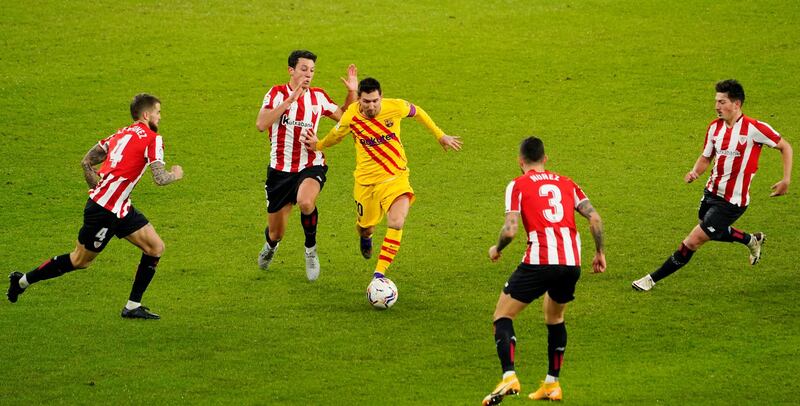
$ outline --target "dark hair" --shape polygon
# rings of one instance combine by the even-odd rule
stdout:
[[[745,97],[745,93],[743,87],[737,80],[733,79],[729,79],[727,80],[722,80],[716,84],[716,92],[721,93],[726,93],[728,97],[731,101],[739,101],[744,105]]]
[[[134,120],[139,120],[144,112],[150,110],[158,103],[161,101],[155,96],[145,93],[140,93],[135,96],[131,102],[130,109],[131,115]]]
[[[370,93],[376,90],[378,91],[379,95],[382,94],[380,83],[376,79],[368,77],[359,82],[358,91],[359,97],[363,93]]]
[[[295,50],[289,55],[288,60],[288,67],[295,68],[300,58],[308,59],[316,62],[317,56],[313,53],[309,51],[305,50]]]
[[[522,141],[520,145],[520,156],[528,163],[540,162],[544,158],[545,154],[544,146],[542,140],[534,136],[530,136]]]

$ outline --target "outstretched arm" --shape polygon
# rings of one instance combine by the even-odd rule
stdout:
[[[107,151],[97,144],[85,154],[81,162],[81,165],[83,169],[85,180],[90,188],[94,188],[97,184],[99,180],[99,174],[94,166],[103,162],[107,155]]]
[[[505,222],[500,232],[497,244],[489,248],[489,257],[492,262],[498,261],[501,255],[501,251],[512,242],[517,232],[520,214],[517,212],[506,212]]]
[[[789,185],[791,181],[792,161],[793,150],[790,144],[785,139],[781,139],[781,141],[776,145],[775,149],[778,149],[781,153],[783,164],[783,177],[781,181],[771,186],[772,192],[770,196],[774,197],[783,195],[787,193]]]
[[[162,186],[166,185],[183,178],[183,171],[181,166],[177,165],[172,166],[169,172],[165,170],[165,166],[163,162],[158,161],[150,164],[151,173],[152,173],[154,181],[157,185]]]
[[[592,268],[594,273],[601,273],[606,271],[606,262],[604,252],[604,236],[602,220],[588,199],[586,199],[578,205],[577,210],[583,216],[588,219],[590,227],[590,231],[593,237],[595,244],[595,255],[592,262]]]
[[[711,162],[711,158],[700,155],[695,164],[692,170],[688,172],[685,176],[685,182],[690,183],[697,179],[699,176],[703,174]]]
[[[420,107],[412,104],[412,109],[410,115],[414,117],[419,122],[425,126],[431,133],[435,135],[440,144],[445,151],[451,149],[458,151],[462,148],[462,143],[460,137],[447,135],[437,126],[426,112]]]

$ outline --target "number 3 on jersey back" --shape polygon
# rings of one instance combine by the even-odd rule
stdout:
[[[562,198],[560,189],[556,185],[550,184],[544,184],[539,189],[539,195],[542,197],[549,197],[548,203],[551,209],[546,209],[542,211],[545,219],[552,223],[558,223],[564,218],[564,209],[561,200]]]

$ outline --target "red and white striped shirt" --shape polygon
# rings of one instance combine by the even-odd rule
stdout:
[[[89,191],[89,197],[99,205],[114,213],[119,219],[127,216],[131,203],[129,197],[131,192],[149,165],[154,162],[164,162],[163,142],[161,136],[151,130],[147,124],[141,123],[136,123],[130,126],[120,129],[114,134],[102,140],[97,144],[107,152],[107,156],[99,171],[100,179],[97,185]]]
[[[750,203],[749,189],[751,182],[758,168],[758,161],[763,144],[773,148],[780,142],[781,136],[771,127],[767,124],[743,115],[731,127],[727,127],[723,119],[714,120],[708,127],[702,155],[708,158],[716,157],[706,188],[710,192],[724,199],[732,204],[742,207],[746,206]]]
[[[303,95],[286,110],[283,114],[269,129],[271,149],[270,154],[270,166],[277,170],[287,172],[298,172],[310,166],[326,164],[324,156],[321,152],[310,151],[301,144],[300,137],[303,130],[311,128],[315,133],[318,127],[320,116],[330,116],[339,108],[322,89],[311,87]],[[290,96],[293,91],[289,84],[273,86],[265,96],[262,105],[262,109],[274,109]]]
[[[588,199],[580,187],[568,178],[548,171],[540,172],[530,170],[507,185],[505,196],[506,212],[520,212],[524,227],[528,235],[528,247],[522,259],[522,263],[536,265],[557,265],[580,266],[581,250],[580,237],[575,224],[574,211],[581,202]]]

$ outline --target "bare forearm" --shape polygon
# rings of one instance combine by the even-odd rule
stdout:
[[[694,165],[693,170],[693,172],[699,175],[703,174],[705,172],[711,161],[711,159],[701,155],[698,159]]]
[[[518,227],[518,213],[511,212],[506,215],[506,219],[504,224],[500,231],[497,244],[496,245],[498,253],[501,251],[512,242],[516,234]]]
[[[496,244],[498,253],[500,251],[501,251],[510,244],[513,240],[513,235],[510,236],[508,235],[506,227],[504,226],[499,235],[497,244]]]
[[[791,176],[793,161],[793,150],[790,144],[786,143],[781,152],[783,163],[783,179],[787,181],[791,181]]]
[[[291,102],[285,101],[274,109],[270,109],[262,108],[259,112],[257,119],[256,126],[261,133],[274,124],[279,118],[290,106]]]
[[[590,231],[593,237],[595,244],[595,251],[598,253],[604,253],[604,237],[603,224],[601,218],[596,213],[592,217],[590,221]]]
[[[98,145],[97,145],[86,153],[81,162],[82,167],[86,183],[90,188],[94,188],[99,181],[100,176],[94,166],[104,161],[107,154],[105,150]]]
[[[346,110],[348,106],[357,100],[357,92],[355,91],[348,91],[345,101],[341,108],[343,109],[341,110]]]
[[[595,243],[595,248],[597,253],[603,253],[604,249],[604,236],[602,219],[599,214],[594,208],[590,201],[586,199],[577,206],[577,211],[589,221],[589,227]]]
[[[170,172],[166,170],[162,162],[153,162],[150,166],[154,181],[157,185],[162,186],[169,184],[174,182],[180,178],[176,173]]]

